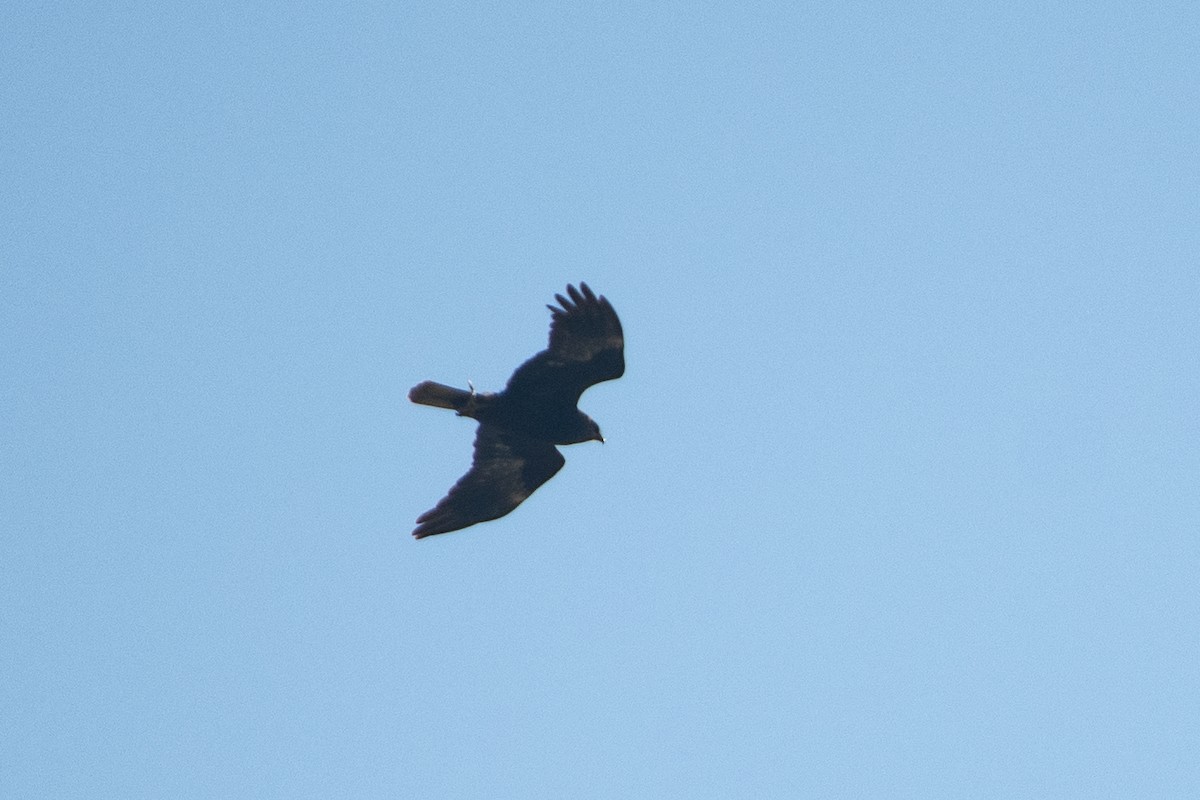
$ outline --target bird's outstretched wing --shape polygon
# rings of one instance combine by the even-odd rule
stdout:
[[[472,467],[436,506],[419,517],[413,535],[418,539],[459,529],[508,514],[558,471],[565,464],[565,459],[552,444],[523,436],[494,426],[480,424],[476,434]]]
[[[606,297],[595,295],[585,282],[577,289],[570,284],[567,288],[568,297],[559,294],[555,297],[561,307],[549,306],[552,314],[548,348],[529,359],[514,372],[504,391],[511,395],[575,404],[584,390],[597,383],[621,377],[624,372],[623,333],[620,321]]]

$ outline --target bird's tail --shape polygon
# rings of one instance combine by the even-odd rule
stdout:
[[[411,389],[408,396],[412,402],[425,405],[450,409],[461,412],[469,406],[474,394],[467,391],[431,381],[424,381]]]

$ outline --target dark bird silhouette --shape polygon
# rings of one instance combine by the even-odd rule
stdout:
[[[624,373],[623,334],[620,321],[606,297],[595,295],[585,282],[578,289],[568,284],[567,295],[555,295],[560,307],[548,306],[552,314],[548,348],[521,364],[500,393],[477,393],[473,386],[468,391],[429,381],[418,384],[408,394],[414,403],[450,409],[478,421],[472,467],[434,508],[419,516],[413,535],[418,539],[463,528],[508,514],[562,468],[565,461],[555,446],[594,440],[604,442],[598,424],[576,407],[581,394],[593,384],[621,377]]]

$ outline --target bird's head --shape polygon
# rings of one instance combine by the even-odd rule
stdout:
[[[605,441],[598,425],[595,421],[585,414],[578,412],[575,426],[575,433],[571,440],[575,442],[598,441],[602,443]]]

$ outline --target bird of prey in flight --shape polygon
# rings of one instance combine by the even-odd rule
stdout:
[[[478,421],[472,467],[436,506],[419,517],[413,534],[417,539],[453,531],[508,514],[558,471],[566,461],[555,446],[594,440],[604,442],[598,425],[576,407],[581,394],[593,384],[622,377],[624,370],[622,325],[608,300],[581,283],[579,289],[568,284],[567,295],[555,294],[560,307],[548,306],[552,314],[548,347],[518,367],[501,393],[477,393],[426,380],[411,389],[409,399],[415,403],[449,409]]]

